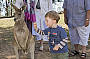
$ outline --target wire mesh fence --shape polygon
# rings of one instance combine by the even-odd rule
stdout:
[[[16,0],[0,0],[0,18],[10,17],[14,16],[14,12],[15,12],[13,8],[10,4],[11,3],[13,3],[14,5],[15,1]]]

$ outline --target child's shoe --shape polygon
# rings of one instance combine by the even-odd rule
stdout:
[[[43,51],[43,46],[41,46],[40,49],[40,51]]]

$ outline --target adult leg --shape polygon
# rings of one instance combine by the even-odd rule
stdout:
[[[88,30],[90,26],[87,27],[83,26],[82,27],[78,27],[77,29],[80,37],[80,41],[79,44],[81,45],[82,51],[81,57],[86,57],[86,47],[88,44],[89,33]]]
[[[41,39],[40,42],[40,49],[42,52],[43,48],[43,39]]]
[[[86,53],[86,46],[81,46],[82,48],[82,53]]]
[[[88,44],[88,40],[89,36],[88,27],[83,26],[81,27],[80,27],[77,29],[80,37],[79,45],[80,44],[82,48],[82,53],[85,53],[86,51],[86,47]]]
[[[78,33],[77,28],[69,28],[69,32],[71,41],[71,44],[74,45],[75,50],[73,52],[72,50],[70,56],[74,56],[79,54],[79,42],[80,38]]]
[[[75,51],[79,51],[79,44],[74,44],[75,50]]]

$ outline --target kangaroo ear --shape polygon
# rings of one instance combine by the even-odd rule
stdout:
[[[20,11],[20,9],[18,9],[15,5],[11,4],[11,5],[15,10],[16,11]]]
[[[22,11],[26,9],[26,5],[23,5],[22,7]]]

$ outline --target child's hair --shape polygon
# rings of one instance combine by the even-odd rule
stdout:
[[[56,20],[57,24],[60,18],[59,14],[55,11],[50,11],[46,13],[45,18],[48,17],[52,19],[52,20]]]

